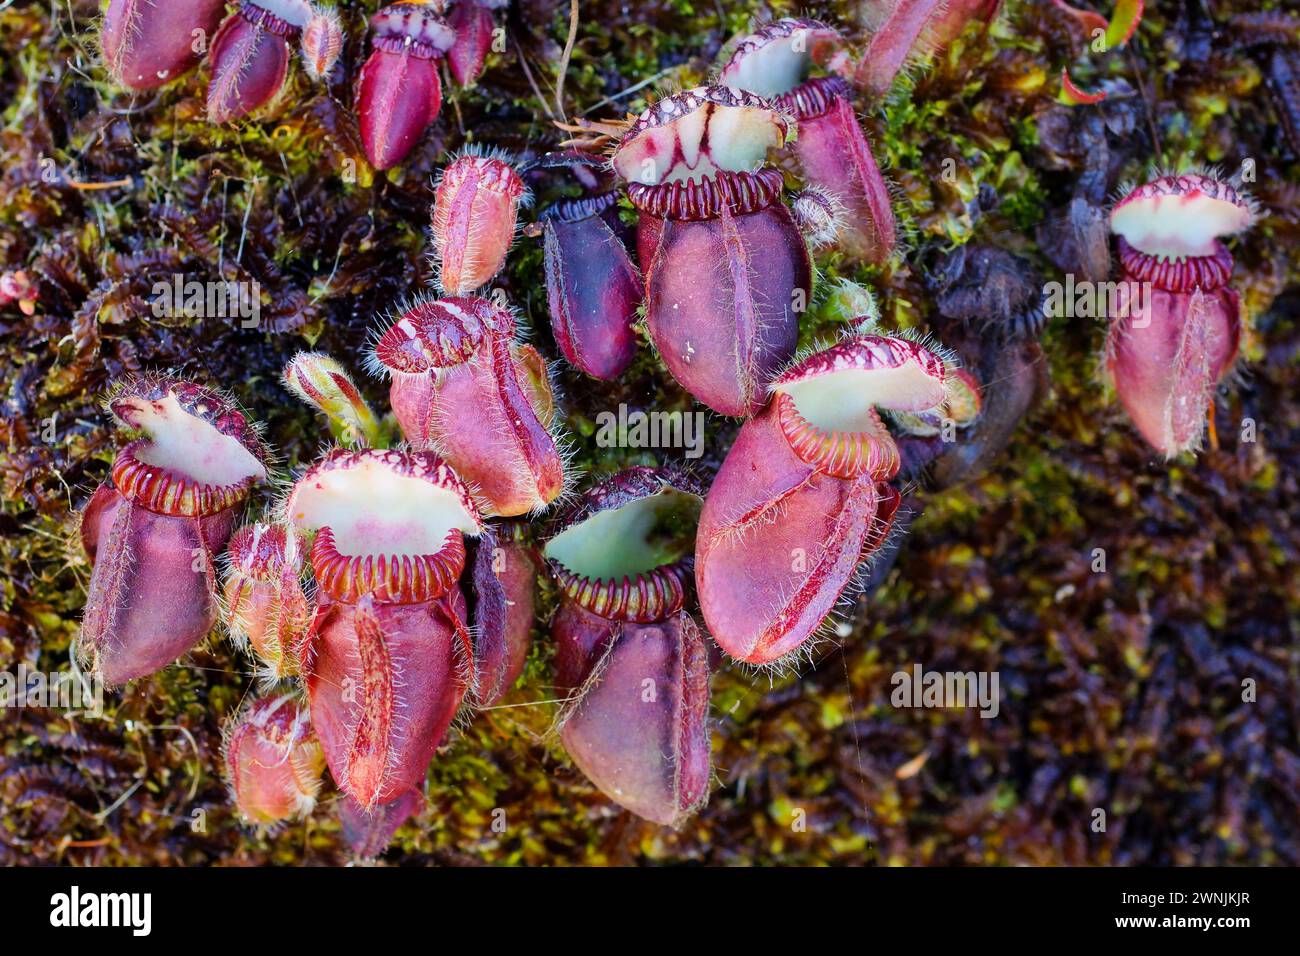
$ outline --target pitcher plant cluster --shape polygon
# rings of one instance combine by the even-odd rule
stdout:
[[[128,435],[81,518],[82,543],[93,564],[78,650],[98,678],[114,688],[167,667],[219,626],[257,663],[261,692],[230,721],[224,755],[232,799],[248,823],[268,828],[312,812],[328,766],[346,836],[360,855],[378,854],[402,822],[423,809],[426,770],[456,722],[502,700],[522,674],[537,624],[549,633],[559,705],[555,733],[574,764],[611,800],[647,820],[679,827],[707,802],[715,774],[710,761],[710,676],[725,660],[772,669],[807,659],[890,535],[917,482],[968,480],[1002,449],[1036,394],[1032,371],[1042,319],[966,308],[959,350],[879,325],[870,293],[850,282],[830,292],[850,315],[844,337],[797,352],[822,250],[875,267],[902,256],[891,191],[857,112],[880,101],[917,43],[943,43],[996,15],[999,3],[893,2],[859,50],[835,26],[805,17],[774,20],[731,45],[710,84],[664,96],[639,113],[525,161],[494,149],[467,149],[444,164],[428,216],[435,289],[411,291],[350,359],[387,382],[391,416],[374,410],[337,357],[303,351],[284,368],[283,387],[320,411],[333,445],[293,478],[284,477],[261,427],[223,391],[168,375],[138,376],[115,387],[105,407]],[[1150,299],[1111,323],[1104,361],[1140,435],[1167,456],[1198,445],[1215,388],[1235,360],[1243,324],[1224,238],[1251,225],[1253,205],[1227,180],[1200,172],[1163,175],[1126,193],[1110,214],[1123,278],[1150,285]],[[664,463],[603,476],[575,473],[548,363],[523,338],[518,314],[490,285],[506,265],[535,176],[572,177],[584,191],[538,212],[551,329],[560,354],[578,373],[609,382],[624,376],[647,338],[670,376],[702,406],[742,423],[711,482]],[[110,0],[101,32],[105,69],[124,88],[148,91],[209,60],[208,118],[216,124],[273,111],[295,60],[315,79],[337,69],[345,37],[335,12],[300,0],[187,1]],[[466,86],[482,71],[502,2],[395,2],[374,13],[353,103],[366,156],[377,170],[400,165],[440,112],[442,69]],[[1015,274],[1015,257],[993,249],[978,268]],[[278,485],[275,506],[249,514],[256,485]]]

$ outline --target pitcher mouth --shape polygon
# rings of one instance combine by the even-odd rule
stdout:
[[[707,181],[721,172],[755,172],[764,165],[769,149],[783,146],[791,131],[791,121],[761,97],[746,91],[715,85],[700,87],[664,98],[643,112],[627,129],[611,158],[612,167],[627,183],[654,186],[671,182]]]
[[[333,529],[327,526],[320,529],[313,544],[311,558],[318,588],[332,599],[344,603],[355,603],[368,594],[385,603],[402,604],[419,603],[437,599],[448,592],[457,582],[464,568],[466,552],[462,533],[456,528],[448,531],[441,547],[431,554],[366,554],[350,555],[340,552]]]
[[[296,38],[309,21],[312,13],[310,4],[303,0],[240,0],[240,13],[243,18],[255,26],[259,26],[273,34],[288,39]]]
[[[719,82],[769,98],[776,107],[804,119],[824,113],[829,107],[833,96],[847,94],[847,84],[837,76],[819,77],[810,76],[814,67],[831,68],[833,59],[843,48],[843,39],[839,31],[820,21],[807,18],[782,18],[768,23],[739,43],[728,62],[719,72]]]
[[[868,409],[862,420],[862,429],[855,431],[830,431],[819,428],[801,415],[794,398],[788,394],[778,394],[775,400],[777,416],[783,433],[796,455],[819,470],[834,477],[852,479],[869,473],[875,481],[884,481],[893,477],[900,468],[900,457],[896,444],[874,409]]]
[[[719,217],[725,209],[734,215],[754,213],[771,206],[780,199],[784,186],[781,172],[768,168],[752,172],[716,172],[711,178],[701,181],[675,181],[652,185],[633,183],[628,186],[628,197],[639,211],[659,218],[680,221],[703,221]]]
[[[455,42],[455,34],[451,27],[436,11],[433,4],[421,2],[396,2],[383,7],[370,18],[370,25],[373,33],[372,44],[375,48],[390,53],[407,53],[423,59],[432,59],[443,56]]]
[[[334,600],[353,604],[367,594],[384,603],[418,603],[442,597],[455,585],[465,564],[464,534],[478,535],[484,528],[464,483],[433,453],[366,449],[355,451],[337,449],[310,470],[294,486],[285,504],[285,518],[295,528],[316,533],[310,556],[318,587]]]
[[[927,411],[889,411],[886,415],[891,425],[898,430],[913,437],[930,438],[941,435],[946,421],[959,430],[969,428],[979,419],[983,406],[983,391],[978,381],[966,368],[948,367],[945,385],[946,398],[941,405]]]
[[[1135,251],[1165,261],[1217,255],[1220,239],[1248,228],[1255,219],[1254,204],[1230,183],[1202,172],[1179,175],[1165,175],[1129,191],[1116,205],[1109,216],[1111,229]]]
[[[544,222],[575,223],[604,214],[617,205],[619,194],[615,189],[594,195],[562,199],[555,202],[540,214],[539,219]]]
[[[566,597],[585,610],[607,619],[641,623],[658,622],[683,608],[693,573],[694,535],[703,500],[691,480],[670,471],[636,467],[615,475],[587,493],[561,530],[546,543],[544,555]]]
[[[845,340],[796,364],[776,379],[772,387],[777,419],[791,448],[799,458],[827,474],[847,480],[869,474],[875,481],[886,481],[897,473],[900,461],[896,444],[882,423],[877,408],[909,412],[929,411],[946,401],[944,362],[936,355],[913,341],[889,336],[860,335]]]
[[[113,484],[122,495],[136,504],[158,514],[170,516],[203,517],[213,515],[233,507],[243,501],[259,478],[253,475],[229,484],[208,484],[180,470],[145,460],[145,456],[157,454],[149,441],[143,439],[129,443],[117,455],[111,470]]]
[[[1149,282],[1155,287],[1168,292],[1190,292],[1196,289],[1211,291],[1227,285],[1231,278],[1233,267],[1233,258],[1221,241],[1214,239],[1211,252],[1205,255],[1176,258],[1147,254],[1134,247],[1122,236],[1117,236],[1116,243],[1122,269],[1127,276],[1140,282]]]
[[[683,607],[693,574],[693,559],[686,558],[652,570],[625,577],[620,581],[609,580],[601,581],[575,574],[553,559],[550,563],[563,594],[580,607],[600,617],[636,623],[653,623],[674,614]]]
[[[773,105],[802,121],[809,120],[827,113],[838,100],[851,98],[849,84],[839,76],[812,78],[787,93],[772,98]]]
[[[207,388],[176,380],[135,380],[117,391],[108,403],[111,412],[124,426],[144,432],[144,436],[127,444],[119,453],[112,467],[113,484],[124,497],[147,509],[163,515],[205,517],[237,505],[246,498],[252,486],[268,477],[264,461],[268,454],[254,428],[227,398]]]

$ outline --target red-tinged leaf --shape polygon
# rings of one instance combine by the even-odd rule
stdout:
[[[1108,26],[1106,18],[1090,10],[1074,7],[1061,0],[1052,0],[1054,5],[1068,14],[1082,27],[1090,38],[1096,30],[1106,31]]]
[[[1103,90],[1095,93],[1088,93],[1079,89],[1069,76],[1068,69],[1062,69],[1062,89],[1060,100],[1068,105],[1090,105],[1098,103],[1106,98],[1106,94]]]
[[[1109,47],[1120,47],[1126,44],[1132,37],[1140,23],[1144,12],[1144,0],[1119,0],[1106,31],[1106,42]]]

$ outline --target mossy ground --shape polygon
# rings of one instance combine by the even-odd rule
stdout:
[[[1101,323],[1057,318],[1045,334],[1053,388],[994,470],[974,485],[933,498],[883,587],[855,610],[850,631],[801,677],[773,680],[724,666],[713,689],[715,788],[709,808],[676,834],[622,813],[589,786],[548,734],[554,715],[546,638],[541,630],[525,678],[504,705],[477,715],[430,767],[427,812],[403,828],[385,859],[395,863],[1300,863],[1300,527],[1300,336],[1295,245],[1300,219],[1296,156],[1263,85],[1269,53],[1229,19],[1270,3],[1210,3],[1223,32],[1207,45],[1197,3],[1159,5],[1129,50],[1091,58],[1080,83],[1123,77],[1138,88],[1135,130],[1115,148],[1129,177],[1149,162],[1253,163],[1262,219],[1233,249],[1251,327],[1245,366],[1216,408],[1218,448],[1166,464],[1151,458],[1096,374]],[[96,2],[6,4],[0,12],[0,269],[25,269],[40,285],[35,316],[0,308],[0,483],[0,659],[6,668],[66,669],[90,568],[74,542],[76,511],[107,472],[115,439],[97,400],[114,378],[167,367],[231,390],[265,425],[287,473],[313,458],[328,432],[276,382],[284,361],[303,346],[326,350],[358,369],[368,328],[405,295],[427,286],[426,221],[431,179],[448,152],[472,141],[533,153],[561,140],[552,117],[615,117],[655,89],[695,85],[727,38],[791,4],[586,1],[558,108],[555,83],[568,26],[568,4],[531,0],[511,4],[507,52],[493,55],[478,89],[450,93],[438,126],[399,173],[371,176],[346,109],[372,3],[341,3],[350,40],[329,90],[314,89],[298,74],[278,116],[218,129],[203,120],[204,68],[159,93],[133,98],[111,88],[95,58]],[[232,813],[219,772],[220,724],[252,689],[251,663],[216,634],[183,662],[110,698],[106,720],[35,708],[0,713],[0,862],[138,864],[336,863],[346,859],[327,795],[311,820],[267,837],[244,830]],[[904,266],[856,275],[878,292],[886,325],[923,325],[931,312],[918,263],[971,237],[1015,250],[1054,276],[1036,229],[1067,202],[1088,159],[1048,148],[1038,135],[1080,39],[1047,3],[1014,3],[988,36],[971,32],[866,119],[894,183],[910,247]],[[594,415],[623,403],[662,410],[690,407],[647,348],[621,384],[602,387],[562,370],[564,410],[584,470],[655,462],[655,454],[596,448]],[[242,329],[227,320],[157,319],[147,305],[153,282],[179,272],[196,279],[257,278],[276,332]],[[917,662],[932,670],[998,670],[1005,698],[997,720],[981,720],[973,710],[899,710],[889,705],[890,675]],[[551,359],[539,240],[523,237],[502,284]],[[705,458],[693,465],[707,479],[735,428],[711,417]],[[967,206],[986,185],[1001,198],[997,212],[973,219]],[[834,317],[816,310],[804,328],[808,340],[833,332]],[[812,12],[852,26],[854,5],[837,2]],[[824,280],[853,273],[833,258],[822,262]],[[373,379],[362,387],[381,409],[385,390]],[[548,179],[535,183],[543,202],[561,188]],[[1242,441],[1242,420],[1257,422],[1257,442]],[[1091,570],[1097,548],[1106,551],[1106,573]],[[1256,681],[1257,700],[1243,702],[1244,679]]]

